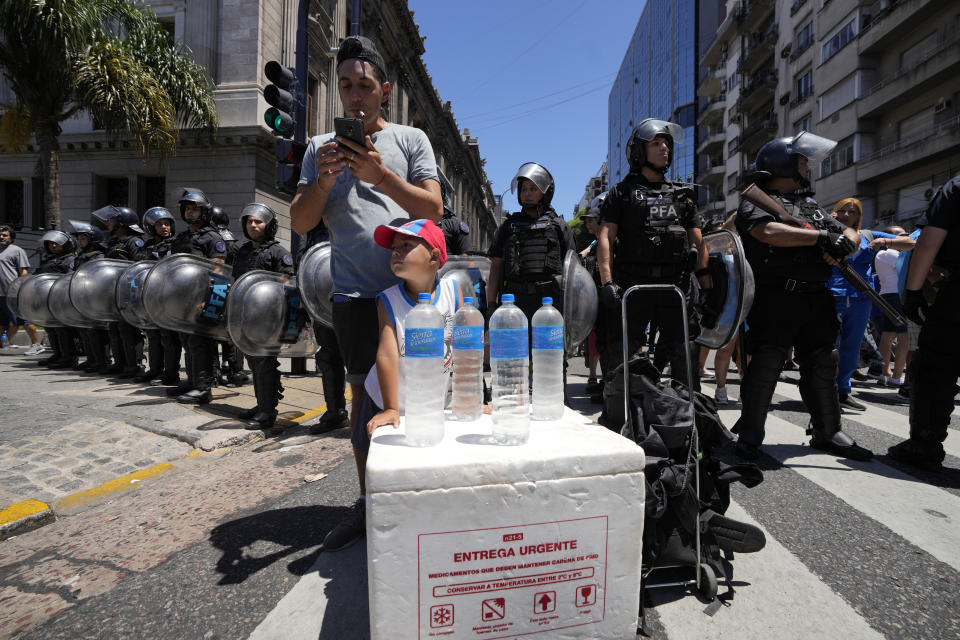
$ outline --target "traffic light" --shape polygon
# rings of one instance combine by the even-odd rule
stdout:
[[[276,185],[278,190],[291,195],[295,194],[300,176],[303,157],[306,149],[306,144],[282,138],[276,138]]]
[[[264,118],[266,123],[275,134],[285,137],[291,137],[294,133],[296,120],[295,113],[297,101],[294,93],[297,89],[296,76],[296,69],[289,67],[285,67],[277,61],[271,61],[266,64],[264,69],[266,77],[272,83],[264,89],[264,99],[272,106],[265,111]]]

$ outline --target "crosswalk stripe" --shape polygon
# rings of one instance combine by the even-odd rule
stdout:
[[[960,498],[938,488],[917,481],[914,477],[876,461],[864,462],[844,460],[812,449],[804,444],[807,439],[802,428],[768,413],[763,451],[783,464],[838,497],[848,504],[955,569],[960,570]],[[739,416],[739,408],[720,410],[724,423],[730,428]]]
[[[671,638],[729,638],[731,629],[736,629],[736,638],[751,639],[822,637],[827,629],[831,638],[883,638],[858,613],[794,555],[764,530],[767,537],[766,547],[759,553],[737,555],[733,565],[733,583],[748,582],[747,586],[737,589],[733,606],[719,608],[713,616],[703,613],[704,605],[690,598],[677,599],[675,590],[652,590],[651,595],[657,615]],[[732,501],[727,513],[728,517],[764,528],[739,505]],[[720,594],[725,591],[721,583]]]

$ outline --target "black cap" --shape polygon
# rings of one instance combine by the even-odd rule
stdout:
[[[338,67],[344,61],[350,59],[358,59],[367,61],[377,67],[381,75],[381,80],[386,80],[385,65],[383,59],[371,40],[363,36],[351,36],[343,40],[340,46],[337,54],[336,61]]]

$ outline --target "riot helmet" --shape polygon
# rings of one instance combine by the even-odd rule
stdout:
[[[241,225],[245,236],[249,239],[254,240],[249,235],[247,229],[247,218],[252,217],[262,220],[265,224],[265,229],[264,236],[262,241],[265,242],[274,239],[278,226],[277,214],[268,206],[261,203],[254,202],[249,204],[244,207],[241,213]]]
[[[180,210],[181,218],[190,225],[190,221],[185,218],[185,209],[187,205],[196,205],[200,210],[200,216],[196,222],[202,225],[210,222],[212,214],[212,204],[207,197],[204,192],[198,189],[188,187],[184,189],[178,201]]]
[[[105,236],[102,230],[92,224],[75,220],[68,220],[74,230],[72,233],[74,236],[85,235],[88,237],[90,244],[97,244],[102,246],[105,239]]]
[[[221,229],[229,227],[230,219],[228,214],[220,207],[214,206],[211,210],[211,221],[213,225],[219,229]]]
[[[810,171],[832,151],[838,142],[803,131],[795,136],[777,138],[767,143],[758,151],[755,161],[747,172],[753,181],[762,182],[774,177],[789,178],[795,181],[805,188],[810,187],[810,179],[799,174],[798,161],[800,156],[806,158]]]
[[[541,203],[544,208],[549,207],[554,193],[555,187],[553,178],[549,171],[541,165],[535,162],[527,162],[520,167],[511,182],[511,192],[516,192],[518,195],[518,202],[522,208],[524,204],[520,200],[519,191],[520,181],[524,179],[530,180],[544,195]]]
[[[104,231],[108,231],[108,224],[111,219],[119,219],[121,215],[120,210],[116,207],[112,205],[108,205],[92,212],[90,218],[91,224]]]
[[[117,223],[132,232],[139,235],[144,233],[143,229],[139,226],[140,218],[134,210],[128,207],[118,207],[117,210],[119,213]]]
[[[639,172],[645,166],[657,172],[665,174],[674,159],[674,150],[676,145],[682,143],[684,135],[684,129],[678,124],[653,118],[647,118],[639,123],[634,127],[626,146],[626,155],[631,171]],[[659,169],[647,160],[645,144],[658,136],[665,137],[669,151],[667,165]]]
[[[157,237],[155,226],[158,221],[166,219],[170,221],[171,229],[171,235],[175,234],[175,219],[169,210],[163,207],[152,207],[145,212],[143,216],[143,224],[146,234],[149,238],[153,238]]]
[[[437,170],[438,179],[441,188],[442,202],[443,209],[448,211],[453,212],[452,194],[454,190],[452,185],[442,172],[438,165]]]
[[[48,253],[52,253],[48,245],[51,242],[60,245],[64,248],[64,252],[68,253],[74,250],[75,244],[72,238],[62,231],[56,230],[48,230],[41,238],[41,243],[43,247]]]
[[[595,217],[599,218],[601,209],[607,197],[608,192],[603,192],[591,200],[586,216]]]

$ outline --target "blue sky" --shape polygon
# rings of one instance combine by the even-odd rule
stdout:
[[[480,152],[495,195],[509,189],[511,179],[521,164],[528,161],[538,161],[549,169],[557,183],[553,204],[559,214],[569,219],[588,179],[598,172],[607,154],[607,102],[610,89],[644,5],[644,0],[483,0],[475,3],[464,0],[408,0],[422,36],[426,36],[424,60],[443,101],[450,100],[457,123],[478,138]],[[518,210],[516,197],[508,192],[504,198],[509,211]]]

